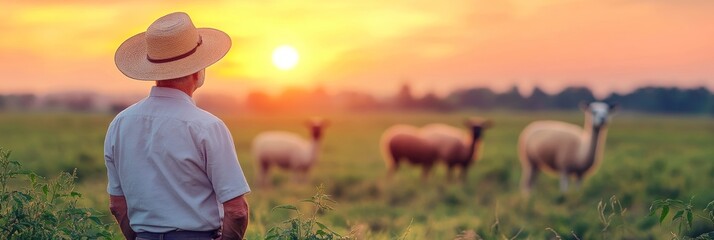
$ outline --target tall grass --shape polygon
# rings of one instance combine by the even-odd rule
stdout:
[[[350,233],[355,228],[363,229],[373,239],[393,239],[402,237],[408,227],[407,239],[447,239],[470,236],[543,239],[555,236],[548,228],[564,238],[600,239],[604,237],[640,239],[672,238],[671,232],[688,236],[714,229],[701,221],[696,221],[682,233],[666,224],[660,224],[657,217],[648,217],[650,204],[656,199],[686,199],[694,195],[692,206],[706,206],[714,197],[711,178],[714,174],[714,121],[710,118],[620,113],[614,117],[610,126],[603,162],[594,174],[586,178],[581,190],[560,194],[558,190],[558,179],[545,174],[540,176],[531,200],[522,199],[518,190],[520,171],[516,150],[518,134],[530,121],[546,119],[561,120],[581,125],[583,116],[578,112],[478,112],[414,113],[337,113],[325,115],[332,123],[326,132],[321,156],[310,175],[310,181],[302,185],[290,182],[290,172],[271,171],[272,188],[254,187],[248,198],[251,208],[251,223],[247,233],[248,239],[262,239],[270,228],[292,216],[290,211],[270,211],[277,206],[296,202],[314,194],[314,186],[324,183],[324,192],[337,202],[333,211],[320,213],[321,222],[337,233]],[[0,145],[14,149],[14,156],[27,168],[47,176],[78,168],[77,191],[85,194],[77,203],[105,211],[108,204],[102,150],[103,136],[113,116],[91,115],[25,115],[19,114],[0,117]],[[485,132],[481,160],[473,166],[463,185],[445,181],[445,168],[439,165],[428,182],[420,182],[419,169],[406,166],[400,170],[392,181],[384,180],[385,170],[378,145],[380,134],[391,125],[397,123],[420,125],[438,121],[458,127],[466,116],[481,116],[494,119],[495,127]],[[240,162],[251,185],[254,179],[254,165],[249,151],[252,138],[264,130],[285,130],[308,135],[302,123],[309,115],[227,115],[222,117],[233,134]],[[614,194],[625,212],[623,216],[611,209],[610,199]],[[608,218],[614,212],[604,236],[602,217]],[[492,225],[498,221],[498,236],[493,235]],[[609,207],[597,209],[601,201]],[[677,212],[671,207],[669,218]],[[112,220],[106,213],[102,220]],[[625,223],[624,234],[620,224]]]

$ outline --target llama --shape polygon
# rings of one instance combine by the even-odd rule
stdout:
[[[465,181],[468,169],[478,158],[477,152],[481,147],[483,132],[486,128],[492,127],[492,121],[480,118],[472,118],[465,121],[465,126],[469,129],[470,134],[460,129],[444,124],[430,124],[425,126],[420,130],[422,135],[438,149],[439,159],[447,165],[447,175],[449,180],[453,179],[452,174],[453,170],[460,167],[460,180]]]
[[[438,151],[429,141],[419,134],[419,130],[415,127],[407,125],[395,125],[387,129],[383,134],[381,138],[380,144],[385,162],[388,171],[387,176],[389,179],[397,171],[401,162],[405,161],[415,165],[420,165],[422,168],[422,179],[425,180],[427,179],[431,169],[438,159]]]
[[[309,171],[314,165],[318,157],[324,129],[329,123],[320,119],[312,119],[306,123],[311,133],[311,138],[307,140],[293,133],[280,131],[274,131],[264,132],[255,137],[252,146],[252,151],[254,158],[257,162],[256,166],[258,170],[256,174],[258,181],[262,186],[266,186],[269,169],[274,166],[295,172],[296,181],[304,181]]]
[[[574,176],[576,180],[576,188],[578,188],[585,174],[591,172],[601,161],[607,133],[607,125],[610,120],[610,113],[614,112],[616,105],[602,102],[593,102],[589,104],[581,104],[581,108],[585,113],[585,123],[583,128],[569,123],[554,121],[537,121],[530,124],[523,130],[519,138],[519,156],[522,167],[521,186],[522,192],[525,196],[529,195],[537,175],[541,169],[551,171],[560,175],[560,188],[561,192],[567,191],[569,177]]]

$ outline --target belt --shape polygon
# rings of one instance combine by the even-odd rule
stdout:
[[[218,230],[208,231],[190,231],[178,230],[176,231],[172,231],[163,233],[141,232],[137,233],[137,237],[140,238],[150,240],[185,240],[192,239],[190,240],[197,239],[213,239],[219,236]]]

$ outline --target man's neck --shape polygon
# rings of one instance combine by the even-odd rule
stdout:
[[[193,86],[187,85],[173,85],[161,84],[161,82],[159,80],[156,85],[157,87],[161,87],[170,88],[176,89],[185,93],[190,97],[192,97],[192,95],[195,89],[194,90]]]
[[[191,88],[185,87],[171,87],[169,88],[173,88],[181,91],[185,93],[190,97],[192,97],[193,91],[194,93],[192,86]]]

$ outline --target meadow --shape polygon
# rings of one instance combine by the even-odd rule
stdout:
[[[255,186],[253,159],[249,151],[252,138],[264,130],[289,130],[307,136],[304,120],[313,115],[283,114],[260,115],[256,114],[220,115],[233,134],[240,162],[252,187],[248,198],[251,209],[251,220],[248,230],[248,239],[261,239],[267,231],[290,217],[290,211],[272,210],[276,205],[297,204],[303,212],[309,212],[311,206],[297,202],[313,195],[320,184],[336,203],[333,211],[319,213],[320,220],[338,233],[358,232],[368,239],[453,239],[466,230],[486,239],[551,239],[557,236],[567,239],[669,239],[678,231],[668,220],[661,224],[656,217],[647,215],[653,200],[670,198],[688,201],[693,196],[693,205],[702,210],[714,197],[714,119],[706,116],[682,116],[650,115],[622,112],[613,117],[609,130],[604,158],[597,171],[586,179],[582,187],[563,194],[559,193],[557,176],[541,175],[530,199],[522,199],[518,186],[521,171],[516,150],[518,134],[531,121],[545,119],[561,120],[581,125],[583,116],[580,112],[515,112],[491,111],[434,113],[420,112],[367,112],[322,114],[331,122],[325,133],[321,156],[307,183],[295,183],[288,172],[273,171],[271,188]],[[108,114],[4,113],[0,117],[0,147],[12,150],[12,159],[21,162],[23,166],[44,176],[51,176],[77,168],[78,177],[77,190],[83,194],[82,204],[106,212],[108,204],[102,148],[105,131],[113,116]],[[385,179],[385,169],[378,143],[382,131],[396,123],[422,125],[438,121],[460,127],[465,117],[480,116],[492,119],[495,125],[486,131],[480,160],[470,169],[467,180],[463,183],[446,181],[445,166],[438,166],[427,183],[421,181],[419,168],[404,166],[390,182]],[[696,218],[690,235],[714,231],[712,223]],[[625,210],[598,209],[598,202],[609,203],[613,196]],[[107,212],[106,221],[112,221]]]

